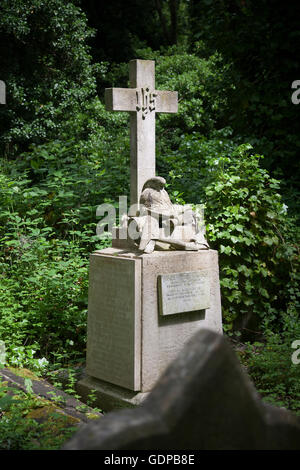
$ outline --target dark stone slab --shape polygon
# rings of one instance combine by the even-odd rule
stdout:
[[[102,414],[95,411],[77,399],[68,394],[63,391],[56,388],[50,384],[45,380],[36,378],[38,379],[31,379],[31,385],[33,393],[38,396],[54,402],[59,406],[63,413],[77,419],[83,423],[91,422],[87,414],[102,416]],[[8,383],[9,386],[15,387],[26,392],[25,378],[15,373],[12,370],[4,368],[0,370],[0,378]],[[85,412],[79,411],[80,407],[84,407]]]
[[[90,423],[76,433],[72,439],[65,445],[63,449],[141,450],[171,450],[262,449],[300,449],[300,419],[285,410],[264,404],[260,399],[252,383],[242,368],[232,349],[223,337],[209,330],[200,330],[189,342],[163,375],[147,399],[135,409],[112,412]]]

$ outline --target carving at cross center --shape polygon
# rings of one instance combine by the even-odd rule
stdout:
[[[130,112],[130,175],[130,205],[138,204],[144,183],[149,179],[155,176],[155,112],[176,113],[178,109],[178,99],[177,92],[155,90],[155,62],[146,60],[131,60],[130,65],[129,77],[131,88],[110,88],[105,90],[105,97],[106,109],[113,111],[125,111]]]

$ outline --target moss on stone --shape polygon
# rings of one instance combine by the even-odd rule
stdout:
[[[60,409],[56,407],[51,404],[46,404],[45,406],[34,409],[30,411],[27,415],[30,418],[34,419],[40,423],[46,422],[47,421],[60,420],[64,421],[64,426],[69,425],[75,425],[80,423],[79,419],[69,415],[67,415]]]
[[[10,370],[15,374],[23,378],[29,378],[29,379],[38,381],[42,379],[41,378],[37,376],[31,371],[25,368],[19,368],[9,367],[9,371]]]
[[[89,419],[98,419],[100,418],[99,415],[95,414],[91,412],[87,413],[86,412],[86,417]]]

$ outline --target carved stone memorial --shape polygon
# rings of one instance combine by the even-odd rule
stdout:
[[[155,90],[154,78],[154,61],[135,60],[130,62],[130,89],[117,88],[107,89],[105,99],[108,110],[130,112],[131,145],[131,205],[128,216],[124,218],[122,227],[117,229],[111,247],[91,253],[90,266],[87,339],[87,376],[79,382],[78,389],[82,396],[87,396],[91,390],[95,390],[100,408],[106,410],[127,406],[134,406],[142,402],[167,367],[194,333],[203,328],[208,328],[222,334],[221,307],[218,262],[218,252],[210,249],[197,214],[192,208],[172,204],[165,187],[166,182],[163,177],[155,176],[155,112],[177,112],[177,92]]]

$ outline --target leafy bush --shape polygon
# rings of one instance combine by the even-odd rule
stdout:
[[[207,137],[215,128],[222,127],[229,108],[228,97],[233,86],[231,79],[231,63],[225,63],[221,55],[217,52],[207,57],[203,54],[201,58],[194,53],[188,52],[185,47],[174,47],[163,48],[159,51],[154,51],[149,48],[136,50],[136,57],[147,60],[155,60],[155,80],[157,89],[166,90],[174,90],[178,92],[179,100],[178,114],[158,113],[156,119],[157,145],[156,149],[157,161],[159,173],[165,168],[164,160],[170,149],[175,150],[180,144],[182,134],[188,134],[192,132],[199,132]],[[128,64],[120,64],[108,73],[109,81],[117,86],[126,85],[128,78]],[[200,50],[204,45],[198,44]]]
[[[261,156],[251,153],[251,145],[236,145],[230,138],[230,129],[216,132],[210,140],[197,134],[183,136],[180,148],[175,152],[169,154],[167,159],[172,175],[176,175],[173,179],[172,186],[187,202],[204,203],[206,209],[207,235],[212,248],[218,249],[219,253],[223,316],[226,330],[231,330],[237,318],[247,314],[257,315],[260,319],[267,318],[270,324],[276,324],[280,328],[282,315],[287,312],[292,313],[299,307],[299,293],[297,269],[298,255],[297,239],[299,233],[287,214],[287,207],[282,201],[279,191],[279,182],[270,176],[266,170],[260,167]]]
[[[12,387],[8,387],[5,382],[0,381],[0,450],[30,450],[34,449],[43,450],[53,450],[60,449],[63,443],[71,437],[77,429],[67,416],[56,411],[56,407],[49,401],[35,396],[29,391],[26,393]],[[30,379],[27,387],[30,389]],[[32,417],[37,415],[38,419]]]
[[[285,200],[296,215],[299,202],[299,155],[300,146],[299,141],[298,107],[291,103],[291,84],[298,76],[298,65],[294,58],[299,55],[299,46],[295,39],[299,33],[298,19],[300,6],[294,2],[285,3],[281,1],[239,2],[210,1],[200,2],[196,0],[189,0],[190,28],[193,39],[205,41],[206,52],[218,50],[226,62],[232,63],[232,82],[235,86],[229,100],[231,112],[228,122],[233,128],[236,135],[242,136],[244,142],[249,142],[255,146],[257,152],[266,155],[263,164],[275,177],[282,179],[285,184]]]
[[[44,357],[52,359],[68,357],[69,359],[79,354],[83,355],[85,344],[87,292],[87,258],[80,254],[78,244],[56,239],[49,239],[42,233],[36,237],[25,238],[21,231],[19,236],[23,238],[8,241],[1,255],[0,302],[1,315],[0,322],[0,337],[5,343],[8,356],[10,363],[17,366],[28,365],[39,369],[40,361],[34,361],[34,350],[38,353],[39,358]]]
[[[68,238],[57,236],[56,230],[47,224],[47,218],[41,216],[47,203],[43,198],[47,192],[42,192],[35,188],[28,189],[25,184],[17,180],[13,181],[1,174],[1,202],[6,209],[0,212],[0,234],[1,238],[0,267],[0,337],[5,343],[9,363],[17,366],[28,365],[35,369],[42,369],[45,362],[40,359],[44,357],[48,360],[60,362],[66,358],[71,359],[84,354],[86,325],[88,274],[88,251],[80,249],[80,245],[91,247],[95,245],[96,238],[90,226],[79,227],[80,219],[74,215],[68,219],[62,218],[62,222],[69,226]],[[28,201],[35,202],[34,208],[27,208]],[[61,214],[66,218],[67,214]]]
[[[284,325],[285,329],[280,334],[267,330],[265,343],[260,343],[248,344],[246,352],[241,355],[241,360],[246,365],[247,370],[254,382],[258,391],[262,396],[264,400],[277,406],[281,406],[300,414],[300,364],[294,364],[292,360],[292,355],[294,351],[291,346],[295,340],[300,340],[300,324],[297,316],[290,316],[284,315]]]
[[[6,159],[1,159],[0,186],[0,339],[5,342],[9,364],[26,365],[41,371],[48,361],[59,363],[84,355],[86,340],[88,268],[88,255],[93,249],[105,247],[105,241],[100,243],[95,234],[96,224],[95,210],[103,201],[115,203],[118,196],[128,191],[128,171],[120,171],[120,167],[126,168],[126,162],[129,157],[129,143],[126,116],[106,112],[97,98],[87,105],[88,112],[77,113],[65,120],[65,126],[56,139],[40,144],[32,144],[29,152],[24,153],[12,166]]]
[[[87,43],[93,32],[87,25],[87,19],[80,9],[71,2],[65,2],[61,0],[17,0],[13,1],[3,0],[0,6],[0,31],[2,35],[3,46],[0,50],[2,69],[2,80],[6,81],[9,107],[2,107],[0,113],[0,131],[7,145],[0,152],[10,158],[17,156],[20,149],[26,150],[30,143],[42,143],[47,139],[54,138],[62,129],[66,116],[71,116],[75,111],[80,112],[90,98],[95,95],[96,89],[95,75],[98,69],[101,75],[101,66],[92,65]]]

